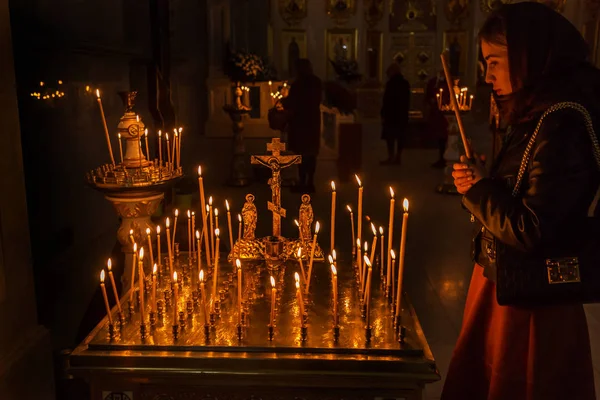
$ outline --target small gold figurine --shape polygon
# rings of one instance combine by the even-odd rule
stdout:
[[[255,233],[257,222],[257,210],[254,204],[255,196],[251,194],[246,194],[246,202],[243,207],[242,211],[242,215],[244,227],[243,234],[243,239],[247,240],[251,240],[255,239]]]
[[[313,211],[312,207],[310,203],[311,199],[307,193],[301,196],[302,203],[299,210],[299,220],[301,236],[302,241],[306,243],[310,243],[312,239],[312,225],[314,217]]]

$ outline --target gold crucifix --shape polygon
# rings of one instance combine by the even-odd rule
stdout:
[[[268,201],[268,210],[273,213],[273,236],[277,237],[281,237],[281,217],[286,217],[286,210],[281,207],[281,169],[286,168],[295,164],[300,164],[302,160],[302,156],[298,155],[281,155],[281,151],[285,151],[286,147],[285,143],[282,143],[279,138],[273,138],[271,142],[267,144],[267,151],[273,153],[269,155],[251,156],[251,164],[259,164],[272,169],[272,177],[268,182],[272,191],[272,201]]]

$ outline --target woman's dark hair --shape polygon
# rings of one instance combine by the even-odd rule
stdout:
[[[580,87],[581,73],[595,81],[599,72],[588,63],[588,46],[578,30],[564,17],[547,6],[536,2],[523,2],[504,5],[490,15],[479,32],[479,40],[494,44],[507,46],[510,78],[514,93],[513,112],[518,119],[527,114],[547,106],[549,102],[555,102],[566,96],[565,90],[577,91]]]

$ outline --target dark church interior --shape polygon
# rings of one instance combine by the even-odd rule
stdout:
[[[467,394],[454,398],[444,387],[465,318],[473,269],[470,241],[477,226],[453,177],[453,166],[469,146],[493,161],[503,150],[509,124],[500,115],[478,31],[506,0],[0,0],[0,85],[2,192],[0,199],[0,399],[134,400],[233,399],[388,399],[425,400],[480,399]],[[600,66],[600,0],[539,0],[574,26],[589,47],[589,65]],[[590,340],[590,386],[600,395],[600,307],[592,302],[580,307]],[[526,397],[481,396],[485,399],[540,399],[530,393]]]

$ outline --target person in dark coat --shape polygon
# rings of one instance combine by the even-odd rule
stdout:
[[[316,169],[317,157],[319,153],[321,136],[321,114],[320,107],[322,99],[322,84],[320,79],[313,74],[312,66],[309,59],[297,59],[296,70],[297,76],[290,88],[288,97],[282,100],[282,104],[288,115],[288,131],[289,149],[295,153],[302,155],[302,162],[299,166],[299,181],[297,186],[293,188],[294,191],[309,192],[314,192],[314,177]]]
[[[503,5],[486,20],[479,34],[481,49],[487,65],[486,82],[492,84],[502,118],[508,122],[509,129],[499,154],[488,173],[481,161],[454,164],[453,176],[458,192],[463,194],[462,205],[477,221],[473,256],[475,265],[467,297],[461,331],[451,359],[441,399],[530,400],[595,399],[594,376],[586,316],[582,304],[531,306],[527,304],[498,305],[496,278],[510,265],[524,269],[533,267],[528,260],[567,252],[569,247],[581,242],[589,232],[582,228],[600,184],[600,176],[594,155],[593,136],[587,131],[584,116],[577,110],[565,108],[552,112],[544,120],[532,146],[529,141],[543,113],[558,102],[577,102],[590,113],[596,136],[600,129],[600,71],[589,62],[587,45],[578,30],[565,17],[542,4],[530,2]],[[521,188],[512,194],[523,155],[528,147],[531,157],[525,167]],[[514,287],[528,283],[515,281]]]
[[[401,163],[401,155],[408,126],[410,99],[410,86],[407,80],[403,76],[399,64],[393,62],[388,68],[386,72],[388,79],[384,92],[381,111],[382,127],[382,137],[386,142],[388,155],[387,159],[380,163],[384,165]]]
[[[438,160],[431,165],[435,168],[443,168],[447,165],[444,156],[448,139],[448,122],[443,113],[439,108],[438,101],[438,95],[442,94],[440,101],[444,104],[448,104],[449,100],[449,92],[443,71],[439,72],[438,76],[431,78],[427,84],[425,96],[425,104],[427,127],[430,135],[438,141]]]

